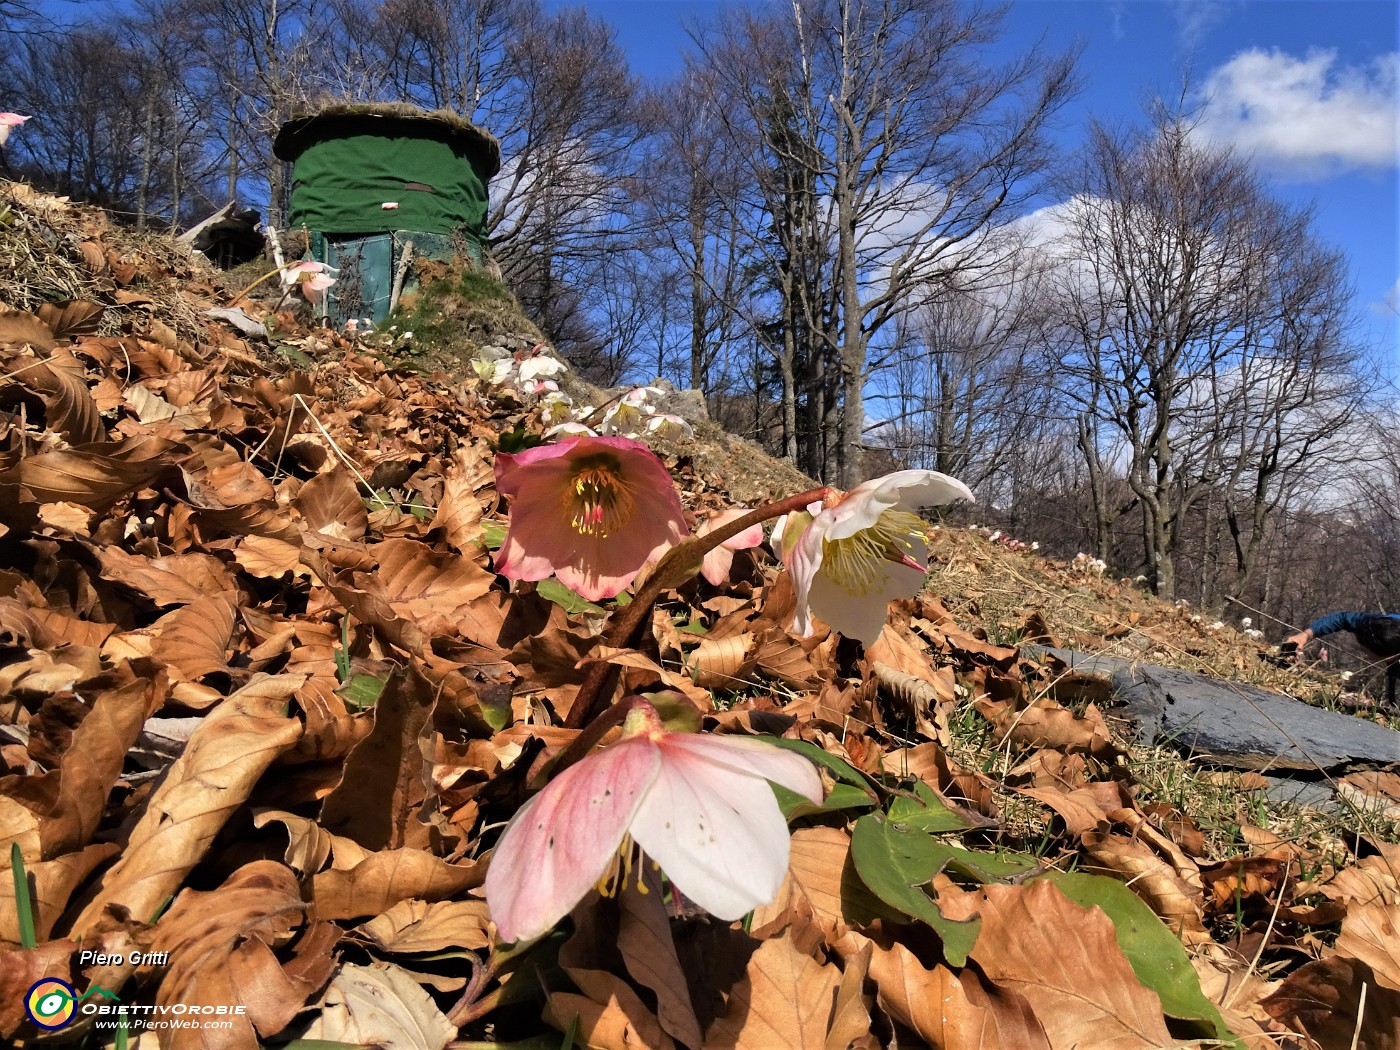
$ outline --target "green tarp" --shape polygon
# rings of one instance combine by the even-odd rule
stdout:
[[[405,243],[412,240],[414,256],[445,258],[461,252],[481,263],[489,179],[499,170],[499,148],[493,137],[452,114],[430,114],[391,104],[378,107],[341,106],[286,122],[273,143],[276,156],[293,164],[289,227],[311,233],[310,256],[340,269],[326,304],[332,322],[367,316],[380,321],[387,313],[394,274]]]

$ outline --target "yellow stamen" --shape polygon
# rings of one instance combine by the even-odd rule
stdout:
[[[594,885],[601,896],[611,897],[624,891],[631,876],[634,859],[639,867],[636,882],[641,892],[645,894],[640,867],[640,849],[629,835],[625,835],[608,868]]]
[[[604,452],[580,458],[575,464],[570,476],[570,486],[565,495],[565,511],[573,528],[581,534],[607,537],[626,525],[635,512],[635,501],[623,480],[620,462],[613,456]]]
[[[882,513],[874,524],[849,537],[823,540],[822,571],[843,590],[854,595],[863,597],[884,584],[886,577],[885,563],[891,562],[922,568],[912,557],[916,550],[915,542],[923,542],[927,526],[917,515],[906,511],[889,510]]]

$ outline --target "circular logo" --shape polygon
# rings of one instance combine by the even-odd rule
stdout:
[[[30,1019],[36,1026],[46,1029],[58,1029],[67,1025],[72,1019],[75,1009],[76,995],[71,985],[59,979],[47,978],[33,984],[26,995],[25,1008]]]

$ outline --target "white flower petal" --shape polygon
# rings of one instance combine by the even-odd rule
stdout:
[[[807,596],[810,611],[844,636],[872,645],[878,640],[887,620],[889,602],[895,599],[917,595],[927,576],[923,571],[894,563],[885,563],[885,579],[872,582],[872,588],[864,595],[854,594],[833,583],[826,574],[816,573]]]
[[[681,749],[665,747],[661,769],[631,823],[631,834],[646,854],[657,863],[676,886],[695,903],[722,920],[731,921],[775,897],[788,869],[789,831],[766,779],[738,772]]]
[[[820,803],[824,796],[821,778],[812,762],[798,753],[779,747],[764,740],[734,735],[714,735],[694,733],[677,733],[666,736],[663,750],[667,755],[678,749],[740,773],[760,776],[803,796],[815,803]]]

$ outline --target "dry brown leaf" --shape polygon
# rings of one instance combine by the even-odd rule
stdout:
[[[72,954],[79,949],[75,942],[65,939],[48,942],[31,949],[0,951],[0,1038],[10,1039],[27,1019],[25,1007],[28,992],[37,981],[52,977],[72,984],[70,968]]]
[[[152,482],[170,467],[169,453],[174,444],[156,437],[141,437],[118,443],[96,442],[69,449],[45,452],[23,458],[19,463],[0,473],[0,497],[18,501],[17,490],[26,491],[38,502],[69,502],[101,511],[108,509],[120,498]]]
[[[756,656],[752,655],[754,635],[749,632],[719,638],[705,637],[686,655],[685,663],[696,685],[707,688],[735,690],[750,678],[756,665]]]
[[[287,573],[303,577],[309,575],[309,569],[301,562],[301,547],[270,536],[248,535],[239,542],[235,556],[237,564],[250,575],[265,579],[275,579]]]
[[[435,901],[451,898],[482,883],[485,872],[483,863],[452,864],[424,850],[407,848],[372,853],[352,868],[324,871],[313,876],[310,890],[317,919],[334,920],[379,915],[401,901],[412,899]]]
[[[327,831],[351,838],[370,851],[422,844],[424,826],[413,817],[426,797],[428,768],[425,748],[431,749],[431,720],[437,692],[412,663],[404,672],[393,674],[373,709],[373,729],[353,747],[345,761],[340,782],[321,807],[320,822]]]
[[[100,922],[108,904],[120,905],[142,920],[153,916],[166,899],[174,894],[236,809],[241,806],[272,761],[295,744],[301,733],[301,722],[286,715],[287,702],[305,680],[301,675],[257,676],[211,711],[147,803],[144,813],[131,832],[121,860],[105,873],[99,891],[74,923],[74,933],[83,934]]]
[[[66,350],[54,349],[43,363],[20,364],[13,374],[13,380],[37,392],[44,400],[46,428],[60,434],[72,445],[104,441],[108,435],[86,381],[84,366]]]
[[[658,1023],[665,1032],[684,1046],[701,1047],[702,1031],[691,1001],[686,979],[674,944],[667,910],[662,898],[660,881],[652,877],[649,892],[642,894],[635,888],[622,891],[618,898],[620,917],[617,944],[628,972],[634,981],[650,990],[656,998]]]
[[[876,984],[879,1006],[932,1045],[947,1050],[982,1050],[996,1046],[1021,1050],[1050,1050],[1051,1044],[1025,998],[1013,990],[985,985],[972,967],[957,973],[940,964],[928,970],[910,950],[896,941],[884,949],[859,933],[847,932],[835,946],[848,963],[869,953],[869,975]]]
[[[1194,884],[1186,879],[1141,839],[1089,831],[1081,837],[1085,859],[1082,867],[1087,873],[1113,876],[1123,881],[1159,915],[1186,945],[1204,944],[1213,940],[1203,924],[1202,913],[1203,896],[1199,878],[1192,867]]]
[[[763,942],[751,957],[743,979],[731,990],[725,1013],[706,1030],[706,1050],[767,1050],[776,1046],[796,1050],[824,1050],[841,975],[834,966],[822,964],[794,946],[790,928],[778,936]]]
[[[410,975],[399,967],[384,963],[366,965],[344,964],[330,985],[318,1006],[319,1012],[303,1037],[388,1050],[441,1050],[456,1036],[456,1030],[432,999]]]
[[[1338,955],[1354,957],[1368,965],[1374,973],[1377,980],[1394,991],[1400,991],[1400,904],[1373,902],[1354,904],[1349,907],[1334,949]]]
[[[462,900],[431,903],[419,900],[405,900],[394,905],[382,914],[354,929],[351,934],[387,954],[421,954],[454,949],[481,949],[491,944],[489,910],[484,900]]]
[[[30,346],[45,351],[51,350],[57,345],[53,331],[37,316],[31,313],[16,311],[2,311],[0,315],[0,346]]]
[[[239,868],[217,889],[207,892],[184,890],[156,926],[154,949],[169,954],[168,964],[155,1001],[169,1007],[181,1003],[200,1006],[243,1005],[247,1014],[230,1016],[232,1027],[200,1029],[200,1046],[237,1048],[251,1044],[255,1034],[264,1038],[280,1033],[329,976],[334,962],[325,957],[310,975],[294,976],[282,967],[274,953],[301,923],[305,911],[296,878],[288,868],[271,861],[257,861]]]
[[[1020,788],[1020,793],[1036,799],[1052,809],[1064,820],[1068,834],[1077,839],[1089,832],[1107,830],[1108,820],[1096,797],[1090,792],[1083,790],[1067,792],[1051,788]]]
[[[123,584],[145,595],[157,606],[195,603],[206,596],[238,593],[238,584],[222,563],[211,555],[192,553],[151,558],[131,554],[114,545],[100,550],[103,577]]]
[[[831,1021],[824,1050],[846,1050],[864,1038],[870,1038],[872,1026],[868,998],[864,992],[871,952],[862,950],[853,957],[847,957],[838,988]]]
[[[149,680],[126,681],[94,690],[97,694],[90,711],[74,732],[59,769],[42,777],[27,778],[16,785],[17,790],[27,792],[41,789],[45,777],[56,777],[58,784],[52,808],[44,814],[41,826],[44,856],[49,859],[86,845],[100,823],[110,791],[121,774],[127,753],[140,735],[144,721],[156,710],[165,695],[161,684]]]
[[[1029,1002],[1054,1048],[1093,1047],[1097,1050],[1159,1050],[1172,1044],[1157,994],[1141,985],[1117,943],[1113,924],[1102,911],[1073,904],[1048,880],[1036,880],[1020,887],[984,886],[979,911],[984,925],[970,955],[995,984],[1016,991]]]
[[[67,908],[74,890],[87,879],[94,869],[119,852],[119,847],[111,843],[100,843],[51,860],[26,864],[25,870],[32,880],[35,929],[38,938],[44,941]],[[0,878],[0,942],[18,946],[20,939],[13,877]]]
[[[105,307],[100,303],[84,300],[66,300],[42,304],[38,309],[38,315],[58,339],[64,339],[97,334]]]
[[[1309,1036],[1327,1050],[1391,1050],[1400,1045],[1400,992],[1377,982],[1371,968],[1362,960],[1333,957],[1309,963],[1292,972],[1261,1005],[1272,1017]]]
[[[173,668],[181,680],[194,681],[207,674],[227,669],[227,651],[231,642],[235,621],[235,604],[228,595],[202,596],[193,602],[164,616],[154,625],[157,635],[152,651],[154,657]]]
[[[324,537],[336,540],[360,540],[368,527],[368,516],[363,496],[349,470],[341,466],[313,478],[303,486],[293,503],[308,528]]]

